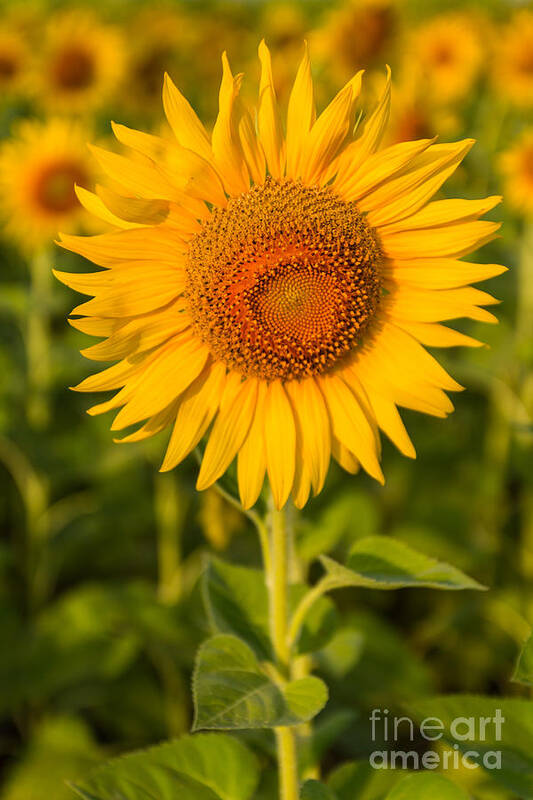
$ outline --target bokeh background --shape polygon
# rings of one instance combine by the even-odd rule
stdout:
[[[310,44],[320,105],[361,66],[367,69],[365,100],[371,103],[383,83],[384,63],[391,64],[395,81],[389,143],[437,134],[444,141],[472,135],[479,142],[446,188],[446,197],[504,194],[504,203],[491,215],[504,221],[501,237],[483,250],[478,260],[506,264],[510,270],[487,286],[501,301],[498,325],[485,324],[483,317],[457,325],[489,346],[439,354],[450,371],[469,390],[455,396],[456,412],[446,421],[404,412],[419,458],[411,463],[384,443],[385,486],[332,469],[324,492],[307,506],[298,525],[298,548],[305,571],[320,551],[343,555],[357,537],[374,533],[389,534],[457,566],[491,588],[488,593],[441,593],[422,590],[372,594],[358,589],[336,594],[340,632],[319,654],[317,668],[330,684],[332,698],[319,722],[326,766],[366,756],[369,749],[368,709],[376,706],[400,713],[402,703],[433,691],[523,695],[528,691],[510,682],[515,657],[533,622],[533,335],[533,6],[492,0],[456,3],[433,0],[279,0],[104,1],[83,4],[4,0],[0,5],[0,653],[0,712],[1,800],[66,800],[75,796],[65,783],[107,757],[188,731],[191,717],[190,676],[195,649],[208,630],[198,581],[206,551],[251,566],[259,563],[259,547],[249,523],[215,491],[194,493],[196,464],[189,462],[169,475],[156,472],[164,449],[161,439],[126,445],[113,445],[107,417],[87,417],[91,398],[67,391],[92,369],[79,353],[90,341],[64,321],[77,296],[51,278],[50,268],[84,271],[83,259],[59,250],[52,241],[57,231],[99,231],[74,195],[73,182],[92,188],[99,179],[85,142],[109,143],[111,119],[149,131],[165,132],[160,98],[163,72],[167,70],[209,126],[216,115],[221,50],[227,49],[234,70],[245,72],[244,94],[253,102],[258,80],[257,45],[263,35],[272,48],[279,100],[285,103],[305,37]],[[463,776],[474,796],[482,799],[511,797],[477,772]]]

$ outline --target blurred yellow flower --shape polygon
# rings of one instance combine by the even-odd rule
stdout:
[[[514,144],[500,156],[500,168],[504,177],[505,197],[507,203],[521,213],[529,216],[533,215],[533,128],[528,128]]]
[[[443,106],[438,103],[434,103],[429,95],[429,88],[422,76],[414,74],[407,64],[398,82],[393,87],[393,100],[388,128],[383,140],[388,144],[422,138],[431,138],[438,135],[456,136],[461,126],[460,121],[452,106]]]
[[[498,31],[498,36],[496,40],[492,74],[493,84],[501,95],[519,107],[528,108],[533,106],[533,12],[524,10],[516,13],[508,24]]]
[[[121,35],[114,27],[103,24],[88,11],[75,10],[51,16],[35,65],[34,88],[36,100],[55,112],[85,114],[103,106],[117,89],[123,77],[125,68],[125,46]]]
[[[391,54],[395,38],[398,32],[399,18],[396,0],[350,0],[326,15],[324,22],[311,37],[313,52],[331,68],[344,76],[348,75],[361,68],[365,68],[391,60]]]
[[[5,236],[10,237],[25,251],[34,251],[51,244],[57,233],[58,227],[72,231],[79,229],[81,221],[89,218],[76,198],[74,184],[85,186],[92,184],[95,171],[87,149],[86,141],[87,131],[78,124],[56,118],[44,123],[37,121],[25,121],[20,123],[12,138],[4,142],[0,149],[0,208],[6,223],[3,229]]]
[[[449,13],[432,18],[420,26],[414,33],[407,51],[409,66],[421,81],[427,83],[428,99],[434,104],[445,104],[464,99],[478,78],[484,62],[485,55],[481,33],[482,21],[477,15],[465,13]]]
[[[383,139],[388,144],[424,138],[432,138],[436,133],[433,110],[430,105],[422,82],[414,78],[413,73],[407,70],[401,78],[393,86],[390,120]],[[379,80],[375,81],[380,87],[383,83],[380,75]]]
[[[353,474],[361,467],[381,483],[379,427],[406,456],[414,457],[415,451],[396,407],[401,405],[443,418],[454,409],[446,393],[461,388],[422,346],[475,346],[480,343],[440,323],[463,316],[494,323],[495,317],[481,307],[495,302],[491,296],[468,285],[505,271],[498,265],[464,263],[458,259],[493,238],[499,225],[478,219],[501,199],[429,201],[472,148],[472,140],[438,145],[427,139],[381,148],[390,106],[390,75],[376,108],[353,135],[362,75],[355,74],[317,119],[309,58],[303,55],[289,100],[285,137],[273,84],[270,54],[263,41],[259,48],[261,67],[257,121],[239,96],[242,75],[233,76],[225,54],[218,115],[211,139],[184,96],[167,77],[162,99],[175,139],[173,143],[117,124],[113,128],[119,142],[142,155],[142,162],[94,147],[97,160],[121,191],[83,192],[84,205],[106,221],[114,214],[117,231],[92,238],[62,235],[62,245],[105,268],[90,274],[55,273],[63,283],[93,298],[74,308],[72,326],[104,340],[82,351],[90,360],[118,362],[83,381],[76,389],[83,392],[119,390],[114,397],[90,409],[91,415],[121,408],[112,425],[113,431],[143,425],[120,441],[139,441],[173,425],[162,470],[171,470],[208,434],[196,488],[204,490],[220,478],[236,457],[240,495],[245,508],[255,504],[267,474],[278,509],[291,495],[299,508],[322,489],[331,457]]]
[[[142,113],[160,108],[161,96],[161,79],[164,72],[178,68],[188,55],[189,59],[194,52],[191,44],[190,21],[183,10],[167,4],[150,3],[150,7],[142,8],[134,18],[129,22],[128,29],[129,50],[127,75],[128,79],[127,91],[121,93],[124,103]]]
[[[23,89],[28,75],[29,55],[27,46],[22,35],[7,25],[3,25],[0,31],[0,103],[4,103]]]

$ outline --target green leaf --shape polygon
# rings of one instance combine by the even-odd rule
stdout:
[[[329,787],[317,780],[307,780],[302,787],[300,796],[301,800],[337,800],[336,796]]]
[[[378,770],[372,768],[368,761],[347,762],[331,772],[328,777],[328,785],[335,793],[339,800],[379,800],[383,800],[386,794],[400,779],[401,771],[388,769]]]
[[[406,705],[407,712],[419,721],[430,717],[439,719],[444,725],[444,739],[451,745],[458,745],[461,752],[476,751],[480,756],[474,760],[496,781],[501,783],[523,799],[533,798],[533,705],[529,700],[485,697],[466,695],[451,695],[414,701]],[[487,754],[501,752],[501,769],[497,763],[495,757]],[[482,718],[491,720],[486,724],[481,723]],[[501,722],[494,721],[501,718]]]
[[[533,632],[525,643],[520,654],[512,679],[515,682],[521,683],[526,685],[533,686]]]
[[[394,589],[408,587],[423,587],[452,590],[467,589],[485,589],[482,585],[467,576],[455,567],[422,554],[412,549],[402,542],[386,536],[372,536],[360,540],[354,545],[345,567],[327,556],[322,556],[321,560],[327,572],[326,578],[330,588],[337,588],[355,586],[378,589]]]
[[[387,796],[387,800],[428,800],[431,798],[438,798],[438,800],[468,800],[468,796],[463,789],[442,776],[437,774],[429,774],[421,772],[404,778],[395,786]]]
[[[56,800],[72,800],[72,794],[64,779],[75,779],[86,773],[103,759],[104,755],[94,740],[91,732],[85,722],[76,717],[64,715],[47,716],[33,729],[28,745],[8,774],[1,794],[2,800],[42,800],[47,797]]]
[[[434,678],[427,663],[410,647],[394,626],[375,613],[367,611],[357,611],[346,616],[346,626],[339,631],[349,643],[349,632],[354,633],[352,655],[349,648],[343,657],[345,662],[338,663],[343,650],[337,646],[336,637],[316,656],[317,665],[327,681],[334,680],[336,684],[336,700],[347,707],[390,707],[396,705],[400,696],[404,700],[426,696],[434,690]]]
[[[229,564],[217,558],[211,558],[203,574],[202,585],[204,601],[211,627],[214,633],[232,634],[246,641],[254,650],[258,658],[272,660],[273,656],[270,641],[268,595],[262,570]],[[337,620],[335,607],[329,598],[320,598],[313,607],[313,614],[307,617],[298,642],[298,652],[302,654],[316,651],[325,645],[335,631]],[[295,607],[307,590],[304,585],[291,585],[289,598],[291,608]]]
[[[259,776],[256,759],[244,744],[225,734],[199,734],[189,736],[115,759],[95,769],[85,780],[77,782],[73,788],[86,800],[173,800],[183,800],[249,800],[254,795]]]
[[[272,656],[269,633],[268,610],[268,596],[262,570],[228,564],[217,558],[211,558],[204,572],[202,582],[204,600],[208,617],[214,632],[232,634],[243,639],[252,647],[259,657],[268,659]]]
[[[327,688],[320,679],[313,677],[304,678],[282,686],[274,682],[261,667],[253,651],[246,643],[234,636],[221,634],[208,639],[199,650],[193,678],[193,691],[195,707],[195,718],[193,729],[236,729],[259,728],[298,724],[314,717],[323,707],[327,700]]]
[[[337,630],[327,645],[319,655],[322,661],[326,660],[328,672],[339,680],[349,673],[359,661],[364,651],[366,642],[362,631],[349,627],[343,627]]]
[[[367,491],[351,491],[331,498],[323,510],[317,518],[302,520],[302,531],[297,542],[297,549],[299,557],[308,563],[322,554],[330,551],[342,540],[347,540],[350,544],[354,538],[354,527],[357,531],[357,538],[372,535],[380,527],[378,505],[376,501]],[[358,523],[354,526],[354,520]]]

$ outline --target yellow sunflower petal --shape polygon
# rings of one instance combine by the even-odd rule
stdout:
[[[82,206],[90,213],[96,217],[116,227],[125,229],[138,228],[139,224],[129,222],[116,216],[106,207],[101,198],[97,195],[79,186],[75,186],[76,195]]]
[[[338,375],[328,373],[317,376],[317,382],[323,394],[330,418],[333,434],[341,442],[354,454],[366,471],[380,483],[384,483],[384,478],[377,457],[374,433],[358,400]]]
[[[222,397],[221,406],[208,440],[197,481],[197,489],[202,490],[207,488],[215,482],[225,471],[236,455],[243,444],[253,419],[256,406],[258,383],[257,379],[252,378],[239,383],[237,391],[232,393],[232,398]]]
[[[233,77],[226,54],[222,56],[223,74],[219,96],[219,111],[212,135],[212,147],[217,168],[223,178],[225,187],[229,194],[237,196],[249,188],[249,177],[244,155],[238,133],[238,119],[235,108],[235,103],[239,92],[242,79],[242,75]]]
[[[402,170],[429,147],[434,140],[428,139],[423,139],[418,141],[395,144],[370,156],[354,174],[340,171],[333,182],[334,189],[351,201],[357,200],[386,180],[391,178]]]
[[[166,116],[176,138],[181,145],[196,152],[208,161],[212,161],[213,156],[209,139],[204,127],[189,103],[174,84],[169,75],[165,73],[163,93],[163,103]]]
[[[456,346],[479,347],[484,346],[483,342],[477,340],[460,332],[437,323],[428,323],[407,321],[398,319],[396,324],[424,345],[432,347],[452,347]]]
[[[334,436],[332,439],[332,455],[342,468],[351,474],[357,474],[360,469],[360,464],[353,454],[349,451],[347,447]]]
[[[178,401],[178,409],[174,426],[160,471],[164,472],[173,468],[179,463],[196,447],[208,428],[218,409],[223,391],[226,374],[226,367],[221,363],[209,364],[185,391]]]
[[[311,473],[308,463],[302,459],[297,459],[292,492],[292,497],[295,507],[299,509],[303,508],[307,502],[311,489]],[[297,447],[299,440],[297,436]]]
[[[208,348],[194,336],[176,336],[160,348],[156,356],[143,374],[142,381],[133,397],[118,414],[111,427],[112,430],[119,430],[149,417],[159,412],[187,388],[202,370],[209,354]]]
[[[354,352],[353,367],[370,397],[374,391],[390,398],[398,405],[435,416],[444,417],[453,410],[453,405],[447,395],[438,387],[428,382],[424,373],[417,371],[399,348],[394,347],[393,335],[387,325],[382,325],[380,331],[374,334],[372,341],[367,343],[359,352]]]
[[[425,380],[434,385],[447,391],[460,391],[464,388],[453,379],[439,363],[414,339],[394,324],[388,322],[385,326],[380,344],[383,349],[391,355],[395,355],[399,364],[404,363],[409,365],[410,369],[423,376]]]
[[[136,354],[160,345],[168,339],[182,331],[191,324],[190,313],[184,309],[180,310],[174,302],[169,309],[144,315],[128,321],[105,341],[93,345],[80,352],[87,358],[99,361],[115,361],[123,358],[130,354]]]
[[[416,457],[416,452],[394,403],[390,399],[376,391],[367,385],[366,389],[366,393],[376,420],[379,426],[404,455],[412,458]],[[354,380],[358,382],[359,378],[356,371],[353,366],[345,369],[341,374],[344,379],[350,386],[354,386]]]
[[[348,134],[352,123],[354,104],[360,93],[362,74],[362,70],[341,90],[317,119],[306,138],[300,163],[300,172],[303,181],[308,184],[314,184],[321,183],[321,177],[336,157]]]
[[[130,159],[94,146],[90,148],[101,167],[110,178],[126,190],[126,194],[130,192],[141,198],[152,199],[162,199],[182,203],[187,208],[197,211],[202,209],[196,200],[191,203],[191,199],[187,198],[178,188],[174,186],[156,169],[154,164],[147,159],[143,161]],[[205,211],[200,215],[205,217]]]
[[[497,319],[494,315],[479,306],[497,303],[498,301],[488,294],[472,287],[463,287],[455,289],[434,291],[420,290],[405,286],[397,287],[387,312],[393,318],[397,317],[418,322],[437,322],[460,318],[468,318],[483,322],[496,323]]]
[[[245,161],[251,178],[254,184],[259,185],[264,182],[266,169],[266,162],[263,150],[258,140],[253,120],[249,111],[239,96],[235,100],[235,113],[238,137],[241,145]]]
[[[164,200],[150,200],[142,198],[123,196],[106,187],[96,184],[95,192],[110,212],[122,220],[140,225],[158,225],[164,222],[170,226],[176,227],[179,235],[191,236],[201,230],[201,225],[194,215],[189,211],[172,202]]]
[[[169,145],[165,140],[158,136],[134,129],[124,125],[112,121],[111,126],[116,139],[122,144],[146,156],[155,163],[156,169],[158,163],[166,157]]]
[[[116,443],[129,443],[142,441],[155,435],[168,427],[168,425],[176,418],[177,404],[175,400],[160,412],[149,419],[142,427],[130,434],[120,438],[116,437],[112,440]]]
[[[265,401],[265,425],[264,429],[267,469],[275,505],[279,509],[285,504],[292,489],[295,472],[296,446],[296,430],[293,412],[285,390],[280,380],[276,380],[269,384]]]
[[[126,384],[118,393],[108,400],[98,404],[94,405],[87,409],[87,414],[91,416],[95,416],[103,414],[121,407],[127,403],[132,398],[136,385],[136,381],[134,378]]]
[[[71,388],[76,391],[83,392],[105,391],[119,388],[125,385],[129,379],[145,370],[150,359],[149,357],[135,360],[125,359],[101,371],[86,378],[76,386]]]
[[[123,320],[95,317],[70,318],[66,319],[72,327],[88,335],[99,337],[109,337],[123,322]]]
[[[259,137],[265,154],[268,169],[273,178],[279,180],[283,176],[285,164],[285,145],[280,116],[275,93],[272,74],[271,57],[264,40],[260,43],[258,52],[261,65],[261,74],[259,91],[258,122]]]
[[[387,80],[384,90],[375,110],[368,120],[360,137],[350,144],[339,157],[337,167],[338,175],[344,175],[347,181],[353,177],[368,157],[378,149],[388,122],[390,111],[391,83],[391,71],[387,66]]]
[[[331,436],[329,419],[322,395],[314,379],[310,378],[297,382],[293,381],[288,383],[286,387],[300,434],[300,439],[302,446],[302,452],[298,457],[298,461],[304,461],[309,467],[310,480],[315,494],[319,493],[323,486],[329,465],[331,448]]]
[[[56,243],[62,247],[76,253],[101,266],[111,266],[122,262],[143,261],[147,262],[151,261],[168,264],[184,263],[185,259],[180,256],[186,249],[184,242],[170,231],[161,233],[152,229],[131,229],[133,230],[115,232],[88,237],[60,234],[60,240]]]
[[[176,187],[187,196],[199,200],[203,200],[223,207],[226,203],[226,198],[220,178],[210,162],[191,149],[186,148],[178,144],[167,143],[163,139],[134,130],[122,125],[113,124],[113,131],[120,142],[154,160],[156,168],[170,184]]]
[[[264,481],[266,469],[266,456],[264,430],[265,423],[264,408],[266,393],[266,383],[259,382],[258,387],[257,402],[253,420],[245,440],[238,454],[237,471],[240,499],[245,510],[254,505],[261,491]]]
[[[412,259],[423,253],[423,258],[452,257],[458,258],[471,252],[493,239],[501,224],[482,220],[467,222],[413,231],[409,230],[400,232],[390,233],[380,230],[380,234],[385,254],[390,258],[397,259]]]
[[[491,196],[480,200],[447,199],[435,201],[430,203],[415,214],[397,222],[386,226],[380,229],[388,234],[408,230],[428,229],[453,223],[458,223],[476,219],[492,209],[501,202],[502,196]]]
[[[286,139],[287,157],[287,177],[296,178],[299,174],[300,163],[307,135],[316,120],[316,113],[314,97],[314,91],[307,43],[305,43],[305,52],[299,66],[289,100],[287,116],[287,135]]]
[[[504,273],[508,268],[497,264],[478,264],[450,258],[420,259],[416,258],[412,260],[390,260],[385,263],[383,272],[386,279],[399,284],[409,284],[415,288],[436,290],[457,288],[488,279]]]
[[[361,210],[367,212],[367,219],[370,225],[378,228],[415,214],[427,203],[453,173],[474,144],[474,140],[469,139],[453,144],[433,144],[410,163],[405,171],[380,185],[373,191],[369,192],[360,202]]]
[[[165,306],[179,297],[185,289],[185,279],[183,273],[179,271],[172,272],[154,269],[152,276],[155,282],[146,281],[145,277],[146,273],[143,268],[142,272],[143,278],[139,280],[139,273],[129,281],[118,282],[102,291],[94,298],[75,307],[72,313],[111,317],[115,318],[136,316],[150,312]]]

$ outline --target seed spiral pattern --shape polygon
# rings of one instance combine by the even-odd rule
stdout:
[[[355,205],[336,197],[329,188],[311,187],[290,180],[278,181],[268,177],[263,185],[254,186],[248,192],[230,200],[226,209],[216,209],[190,244],[187,267],[187,293],[196,332],[218,358],[245,376],[254,376],[268,380],[301,378],[323,372],[355,346],[375,313],[381,294],[381,272],[382,254],[377,237]]]

